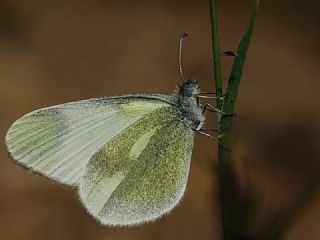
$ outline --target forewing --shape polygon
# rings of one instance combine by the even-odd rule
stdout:
[[[144,96],[127,96],[125,97],[119,97],[87,100],[63,104],[34,111],[23,116],[14,123],[7,132],[6,139],[7,148],[10,155],[15,161],[22,165],[54,180],[61,183],[69,185],[76,185],[83,171],[89,160],[104,144],[112,139],[129,126],[137,121],[146,114],[169,104],[155,98]]]
[[[173,108],[163,108],[146,115],[104,146],[92,157],[87,166],[84,174],[80,181],[79,190],[80,197],[88,212],[104,224],[113,225],[134,225],[153,220],[168,212],[178,204],[184,193],[188,177],[194,135],[193,131],[177,119]]]

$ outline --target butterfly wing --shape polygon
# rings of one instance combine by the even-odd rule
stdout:
[[[134,225],[153,220],[170,211],[181,199],[185,190],[189,171],[194,135],[193,131],[183,123],[177,120],[175,109],[168,107],[156,110],[144,116],[101,148],[90,160],[80,181],[79,188],[79,195],[88,212],[104,224],[113,225]]]
[[[7,148],[10,155],[16,162],[32,170],[58,182],[68,185],[77,185],[79,179],[82,174],[84,169],[92,155],[100,149],[104,144],[112,139],[128,127],[133,124],[146,114],[151,112],[156,109],[168,106],[169,96],[163,95],[136,95],[132,96],[126,96],[109,98],[93,99],[63,104],[34,111],[25,115],[16,121],[7,132],[6,139]]]

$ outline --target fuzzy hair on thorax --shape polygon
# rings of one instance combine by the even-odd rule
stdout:
[[[174,92],[174,96],[175,104],[179,112],[181,119],[179,119],[189,127],[194,130],[199,130],[204,124],[205,120],[205,116],[203,112],[203,107],[199,103],[196,97],[200,92],[200,90],[198,82],[194,80],[185,80],[182,84],[178,86],[177,90]]]

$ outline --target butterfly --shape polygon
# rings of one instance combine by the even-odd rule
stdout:
[[[205,113],[211,105],[201,105],[199,101],[200,91],[197,81],[189,79],[183,81],[172,95],[156,94],[138,94],[91,99],[67,103],[40,109],[29,113],[16,120],[9,129],[6,135],[6,144],[10,157],[17,163],[56,182],[77,188],[80,199],[87,212],[103,224],[108,225],[124,226],[137,225],[154,220],[173,209],[181,200],[186,189],[194,140],[194,133],[199,132],[205,135],[211,136],[204,132]]]

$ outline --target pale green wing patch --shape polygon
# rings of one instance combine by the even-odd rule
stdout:
[[[58,182],[69,185],[76,185],[83,171],[89,160],[104,144],[112,139],[125,129],[137,121],[146,114],[160,108],[169,106],[166,102],[146,95],[147,96],[129,96],[99,99],[94,99],[63,104],[34,111],[25,115],[17,120],[9,129],[6,136],[6,141],[8,152],[13,159],[20,164],[32,170],[50,178]]]
[[[175,110],[171,108],[161,108],[143,117],[101,148],[90,160],[80,181],[79,192],[80,197],[88,212],[104,224],[113,225],[134,225],[153,220],[170,211],[181,199],[185,190],[189,171],[194,135],[193,131],[181,122],[177,120]]]

